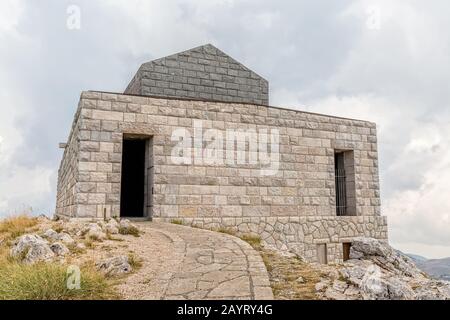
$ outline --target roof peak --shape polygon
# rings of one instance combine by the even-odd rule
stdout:
[[[251,102],[257,104],[268,104],[268,81],[212,44],[207,43],[196,47],[166,56],[144,63],[126,89],[125,93],[149,95],[157,95],[207,99],[211,100]]]

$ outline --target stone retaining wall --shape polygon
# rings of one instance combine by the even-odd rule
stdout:
[[[361,236],[379,239],[387,241],[388,236],[387,229],[387,220],[385,216],[336,217],[325,216],[315,217],[273,217],[223,218],[186,218],[176,219],[184,224],[205,229],[217,230],[223,228],[228,229],[239,235],[260,235],[263,244],[278,251],[294,253],[310,262],[318,262],[317,251],[317,244],[327,244],[327,262],[338,263],[343,261],[343,243],[351,242],[352,238]],[[157,219],[166,222],[174,221],[171,219],[163,218]]]

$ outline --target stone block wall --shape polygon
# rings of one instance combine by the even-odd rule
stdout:
[[[316,244],[327,243],[329,261],[338,261],[342,255],[342,243],[363,235],[387,240],[386,218],[380,215],[376,129],[373,123],[258,105],[185,100],[94,92],[83,92],[80,101],[81,108],[78,123],[78,146],[72,150],[78,150],[78,162],[68,162],[67,154],[61,163],[59,190],[65,190],[67,172],[75,172],[74,204],[70,208],[58,201],[57,214],[63,216],[102,218],[104,213],[108,216],[118,216],[120,212],[120,187],[122,142],[125,134],[152,135],[154,167],[153,218],[168,221],[175,219],[205,227],[231,226],[243,233],[248,231],[259,234],[265,242],[281,250],[295,251],[310,261],[316,261]],[[200,121],[204,129],[267,130],[279,130],[279,170],[272,176],[261,176],[260,164],[211,165],[196,163],[185,165],[173,163],[172,151],[178,142],[171,139],[174,131],[181,128],[191,132],[195,121]],[[334,178],[334,150],[353,150],[356,208],[356,217],[337,217],[335,209]],[[64,198],[59,192],[58,199]]]
[[[149,62],[142,65],[124,92],[128,94],[135,94],[140,95],[203,99],[230,102],[240,102],[267,105],[269,100],[268,89],[268,81],[247,68],[243,65],[213,46],[209,44]]]
[[[81,100],[75,114],[74,119],[68,139],[68,140],[58,172],[57,194],[56,205],[56,214],[60,215],[75,216],[76,202],[75,198],[77,193],[76,186],[78,174],[79,148],[79,142],[78,144],[80,126]]]

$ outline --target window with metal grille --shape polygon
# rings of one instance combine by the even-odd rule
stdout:
[[[344,159],[344,152],[335,153],[335,181],[336,203],[336,212],[337,216],[343,216],[347,215],[347,201],[346,178],[346,173]]]

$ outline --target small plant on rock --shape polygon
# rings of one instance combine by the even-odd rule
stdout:
[[[183,225],[183,221],[179,219],[172,219],[170,222],[170,223],[179,225]]]
[[[217,229],[217,232],[231,235],[235,236],[236,234],[236,233],[233,229],[224,227],[219,227],[221,228]]]
[[[132,226],[123,227],[119,227],[119,233],[123,235],[132,235],[136,237],[139,237],[140,235],[139,229],[137,227],[130,225]]]
[[[132,270],[136,270],[142,267],[142,260],[133,253],[130,253],[128,256],[128,261],[131,266],[134,269]]]
[[[261,249],[261,241],[262,241],[260,237],[256,235],[246,234],[245,234],[240,237],[243,241],[244,241],[250,244],[254,249],[259,250]]]

